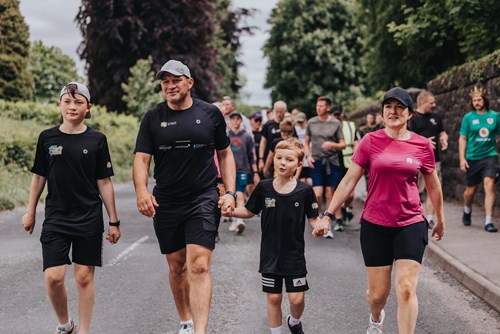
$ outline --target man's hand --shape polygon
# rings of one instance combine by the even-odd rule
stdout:
[[[110,226],[108,229],[107,235],[106,239],[112,244],[116,244],[120,238],[121,235],[120,228],[116,226]]]
[[[150,192],[146,190],[147,191],[138,192],[137,195],[137,206],[138,210],[141,214],[150,218],[152,218],[155,216],[156,212],[155,208],[159,206],[155,198]]]
[[[235,200],[233,196],[229,194],[225,194],[219,198],[218,205],[219,208],[221,208],[221,214],[224,216],[228,216],[228,217],[232,216],[235,206]]]
[[[460,162],[460,169],[462,172],[466,172],[469,167],[469,166],[467,162],[465,159],[461,159]]]

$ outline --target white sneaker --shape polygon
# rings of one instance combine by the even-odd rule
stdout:
[[[368,328],[366,334],[383,334],[382,327],[383,329],[383,324],[385,317],[385,312],[383,309],[381,312],[381,318],[379,323],[373,321],[371,314],[370,315],[370,319]]]
[[[323,236],[324,238],[329,239],[333,239],[334,235],[332,231],[330,230],[325,234]]]
[[[76,334],[77,332],[77,327],[72,318],[69,318],[69,321],[71,325],[71,328],[68,330],[62,327],[57,326],[55,334]]]
[[[229,231],[234,232],[238,231],[237,225],[238,226],[237,220],[233,221],[232,221],[229,227]]]
[[[178,334],[194,334],[194,325],[191,323],[187,324],[184,324],[180,326],[180,330],[179,330]]]
[[[235,231],[239,234],[243,233],[244,229],[245,231],[246,225],[242,219],[237,219],[236,221],[237,225],[236,227],[237,231]]]

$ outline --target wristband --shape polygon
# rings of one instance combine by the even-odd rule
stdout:
[[[237,197],[236,193],[231,191],[226,191],[225,195],[231,195],[234,199],[236,202]]]
[[[120,225],[120,220],[119,220],[115,222],[111,222],[110,220],[109,225],[109,226],[114,227],[119,227]]]
[[[325,216],[331,219],[332,222],[335,221],[335,216],[331,213],[327,211],[324,211],[323,216]]]

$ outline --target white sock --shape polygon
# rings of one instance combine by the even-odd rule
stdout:
[[[270,328],[271,332],[271,334],[281,334],[282,332],[282,326],[278,326],[280,327]]]
[[[464,207],[464,212],[467,214],[471,213],[471,207],[465,206]]]
[[[289,322],[289,323],[292,327],[297,325],[302,321],[299,319],[297,319],[290,315]]]
[[[68,320],[68,323],[64,324],[58,324],[58,328],[66,330],[70,330],[72,326],[71,325],[71,320]]]
[[[188,324],[194,325],[193,321],[194,320],[190,319],[185,321],[180,321],[180,325],[182,326],[183,325],[190,325]]]
[[[427,221],[433,221],[433,215],[432,214],[428,214],[430,215],[426,215],[428,216],[426,217]]]
[[[487,225],[491,223],[492,223],[492,217],[490,216],[486,216],[485,219],[485,223],[483,224]]]

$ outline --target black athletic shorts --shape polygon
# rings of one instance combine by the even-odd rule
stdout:
[[[169,201],[162,199],[161,195],[153,192],[159,205],[156,209],[156,214],[153,220],[155,232],[159,243],[160,249],[162,254],[170,254],[185,248],[187,244],[195,244],[203,246],[213,250],[215,247],[215,240],[221,215],[218,205],[219,195],[217,188],[211,188],[205,193],[195,197],[188,201]]]
[[[390,227],[373,224],[362,218],[360,236],[360,240],[365,266],[370,267],[385,266],[392,265],[395,260],[404,259],[413,260],[422,263],[423,254],[428,243],[428,224],[424,221],[401,227]]]
[[[43,268],[44,272],[48,268],[68,264],[75,263],[88,266],[102,266],[102,257],[103,235],[99,234],[90,236],[76,236],[58,232],[49,231],[42,229],[40,240],[42,246]],[[72,253],[70,258],[69,256],[70,248]]]
[[[494,179],[498,179],[498,173],[497,156],[493,156],[478,160],[467,160],[469,167],[466,173],[466,186],[475,186],[481,183],[485,177],[490,177]]]
[[[287,293],[294,292],[303,292],[309,289],[308,283],[305,275],[291,276],[284,276],[266,273],[262,273],[262,282],[263,292],[269,293],[273,293],[277,294],[282,293],[283,285],[283,280],[285,283]]]

